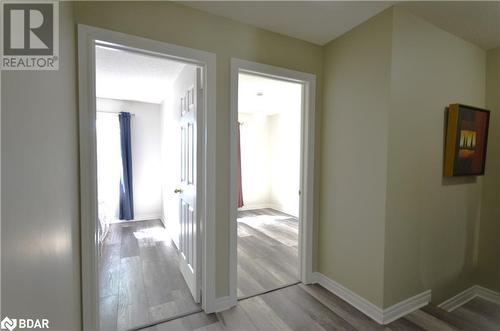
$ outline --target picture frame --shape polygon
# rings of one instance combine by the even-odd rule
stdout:
[[[444,177],[472,176],[480,176],[485,174],[485,168],[489,125],[490,111],[475,107],[459,104],[450,104],[447,111],[447,115],[444,166]]]

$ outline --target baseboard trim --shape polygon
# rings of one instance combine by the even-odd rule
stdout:
[[[211,304],[210,303],[205,311],[208,313],[215,313],[224,311],[229,309],[237,305],[237,299],[234,297],[228,296],[224,296],[226,297],[222,297],[216,298]]]
[[[133,219],[136,221],[140,221],[155,220],[162,219],[162,215],[160,214],[154,214],[150,215],[141,215]]]
[[[450,312],[462,306],[473,299],[479,297],[483,299],[500,305],[500,293],[497,292],[478,285],[474,285],[438,305],[438,307],[446,311]]]
[[[272,208],[272,205],[268,203],[262,203],[258,204],[251,204],[245,205],[242,207],[238,208],[239,211],[244,211],[257,209],[261,209]]]
[[[427,305],[431,302],[431,298],[432,294],[430,289],[423,292],[400,302],[387,308],[383,312],[383,324],[388,324],[406,315],[423,307]]]
[[[162,220],[162,216],[160,215],[152,215],[150,216],[143,216],[129,220],[118,220],[120,219],[114,220],[109,222],[109,224],[120,224],[136,222],[140,222],[154,220]]]
[[[476,284],[476,288],[477,296],[481,298],[482,299],[495,303],[500,305],[500,293],[490,289],[477,285]]]
[[[313,275],[313,282],[319,284],[332,293],[338,296],[357,309],[378,323],[384,325],[389,323],[418,309],[430,303],[431,299],[431,291],[428,290],[398,303],[390,307],[383,309],[374,304],[347,288],[324,275],[316,271]]]
[[[253,204],[245,205],[242,207],[238,208],[238,211],[244,211],[260,209],[272,209],[283,213],[291,216],[292,217],[298,218],[298,215],[295,215],[281,206],[281,205],[269,203],[266,203],[262,204]]]

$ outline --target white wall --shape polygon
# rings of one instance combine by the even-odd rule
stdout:
[[[239,122],[242,123],[240,130],[241,157],[242,161],[242,181],[244,205],[244,209],[248,209],[269,207],[270,203],[270,176],[269,125],[268,116],[257,114],[249,114],[239,113]]]
[[[300,125],[300,95],[299,93],[295,109],[290,109],[285,113],[269,116],[269,142],[270,178],[271,182],[270,191],[270,201],[273,208],[294,216],[298,217],[299,213],[300,167],[300,134],[301,130]]]
[[[180,231],[179,218],[180,220],[178,198],[173,192],[174,188],[178,186],[180,174],[180,129],[178,125],[178,121],[179,113],[175,112],[172,87],[166,89],[167,93],[161,107],[161,163],[163,171],[162,175],[162,188],[163,192],[162,199],[162,219],[170,237],[177,246],[179,245],[179,235]]]
[[[239,113],[239,120],[242,124],[241,129],[242,181],[244,206],[240,209],[272,208],[298,217],[299,208],[300,164],[300,93],[297,93],[297,108],[287,110],[278,114],[269,115],[258,113]]]
[[[75,28],[73,18],[73,4],[66,2],[60,2],[60,66],[58,71],[3,71],[1,89],[2,161],[2,230],[1,247],[2,281],[1,286],[2,316],[25,318],[49,318],[50,330],[81,330],[80,236],[79,205],[77,86],[76,79]]]
[[[160,218],[162,214],[161,192],[161,142],[160,105],[147,103],[98,98],[97,101],[97,111],[115,112],[124,111],[134,114],[131,121],[132,158],[134,198],[135,220],[154,219]]]

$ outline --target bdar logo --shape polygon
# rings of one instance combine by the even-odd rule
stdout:
[[[2,330],[6,330],[7,329],[11,331],[12,331],[16,328],[17,324],[17,320],[15,319],[10,319],[9,317],[5,317],[0,323],[0,327]]]

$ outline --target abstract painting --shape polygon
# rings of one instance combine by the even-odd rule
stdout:
[[[444,177],[467,176],[473,176],[484,175],[485,167],[487,144],[490,111],[460,104],[451,104],[448,109],[447,118],[444,167]]]

